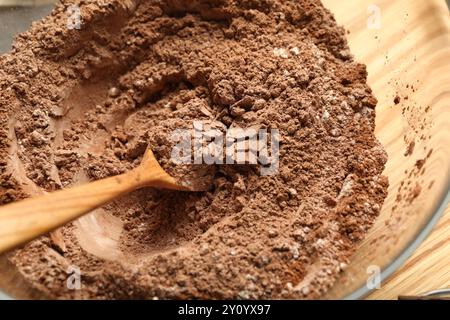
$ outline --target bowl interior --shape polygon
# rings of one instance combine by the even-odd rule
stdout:
[[[348,1],[322,0],[335,15],[338,22],[351,31],[348,36],[351,49],[358,60],[367,64],[369,73],[369,81],[379,101],[377,112],[377,136],[387,150],[389,158],[385,173],[390,179],[389,194],[379,218],[366,239],[356,252],[350,264],[326,298],[360,297],[368,293],[371,288],[365,285],[375,270],[383,271],[382,278],[386,277],[399,266],[404,259],[422,239],[437,219],[447,200],[450,182],[450,96],[447,91],[450,86],[450,63],[448,59],[450,51],[450,20],[445,2],[441,0],[417,1],[358,0]],[[0,51],[8,51],[12,35],[27,28],[23,22],[37,19],[49,11],[49,6],[22,10],[15,13],[0,11],[0,27],[4,33],[0,40]],[[13,296],[35,296],[34,290],[21,281],[20,275],[15,272],[3,256],[0,267],[4,276],[0,277],[0,287]]]

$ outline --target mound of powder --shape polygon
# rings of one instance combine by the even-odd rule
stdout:
[[[12,52],[0,57],[0,203],[4,204],[38,194],[126,172],[139,164],[148,144],[168,171],[172,165],[164,156],[170,151],[167,138],[173,128],[186,128],[194,121],[217,121],[225,127],[280,129],[280,161],[278,175],[261,176],[257,167],[244,165],[215,165],[213,188],[209,192],[187,193],[146,189],[134,192],[8,255],[9,267],[17,272],[28,295],[53,298],[210,298],[214,299],[319,298],[332,286],[378,215],[386,195],[388,183],[382,172],[388,157],[374,135],[376,100],[366,82],[367,74],[365,66],[354,61],[345,39],[345,32],[318,0],[169,0],[125,1],[63,0],[50,15],[17,38]],[[82,21],[81,30],[67,28],[71,4],[80,5]],[[81,277],[81,287],[70,285],[78,272]]]

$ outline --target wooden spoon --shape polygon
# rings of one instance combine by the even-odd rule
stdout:
[[[140,166],[129,172],[121,175],[100,180],[91,183],[68,189],[58,191],[34,198],[28,199],[7,205],[0,208],[0,253],[7,251],[66,224],[121,196],[140,188],[149,187],[181,191],[206,191],[209,187],[208,183],[187,185],[181,183],[164,171],[155,158],[152,151],[148,149],[144,156]]]

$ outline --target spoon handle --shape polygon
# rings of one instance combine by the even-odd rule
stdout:
[[[108,178],[72,188],[65,189],[6,205],[0,208],[0,254],[55,229],[101,206],[122,195],[130,192],[137,188],[138,184],[131,173]]]

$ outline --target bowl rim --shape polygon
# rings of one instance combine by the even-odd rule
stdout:
[[[381,283],[383,283],[407,261],[431,233],[446,211],[449,207],[450,201],[450,179],[448,179],[447,186],[447,193],[444,192],[434,213],[427,222],[425,222],[424,226],[412,239],[403,251],[395,258],[388,265],[381,273]],[[370,289],[366,286],[362,286],[358,289],[357,289],[343,298],[345,300],[354,300],[366,298],[371,293],[378,289]],[[446,5],[450,10],[450,0],[445,0]]]
[[[447,186],[447,193],[442,196],[438,207],[430,218],[425,224],[424,226],[410,242],[406,247],[385,269],[381,271],[381,283],[385,282],[393,273],[400,269],[431,233],[442,217],[449,206],[450,202],[450,180]],[[345,300],[352,300],[363,299],[376,290],[377,289],[370,289],[366,286],[362,286],[343,298]],[[448,7],[450,10],[450,0],[444,0]]]
[[[386,268],[383,269],[380,276],[381,280],[383,284],[391,275],[402,267],[405,263],[415,252],[418,248],[427,238],[441,219],[450,204],[450,181],[446,192],[444,191],[438,206],[434,213],[426,223],[425,221],[424,227],[419,230],[402,252],[388,264]],[[369,289],[365,284],[341,299],[346,300],[357,300],[365,298],[371,293],[378,289]]]

